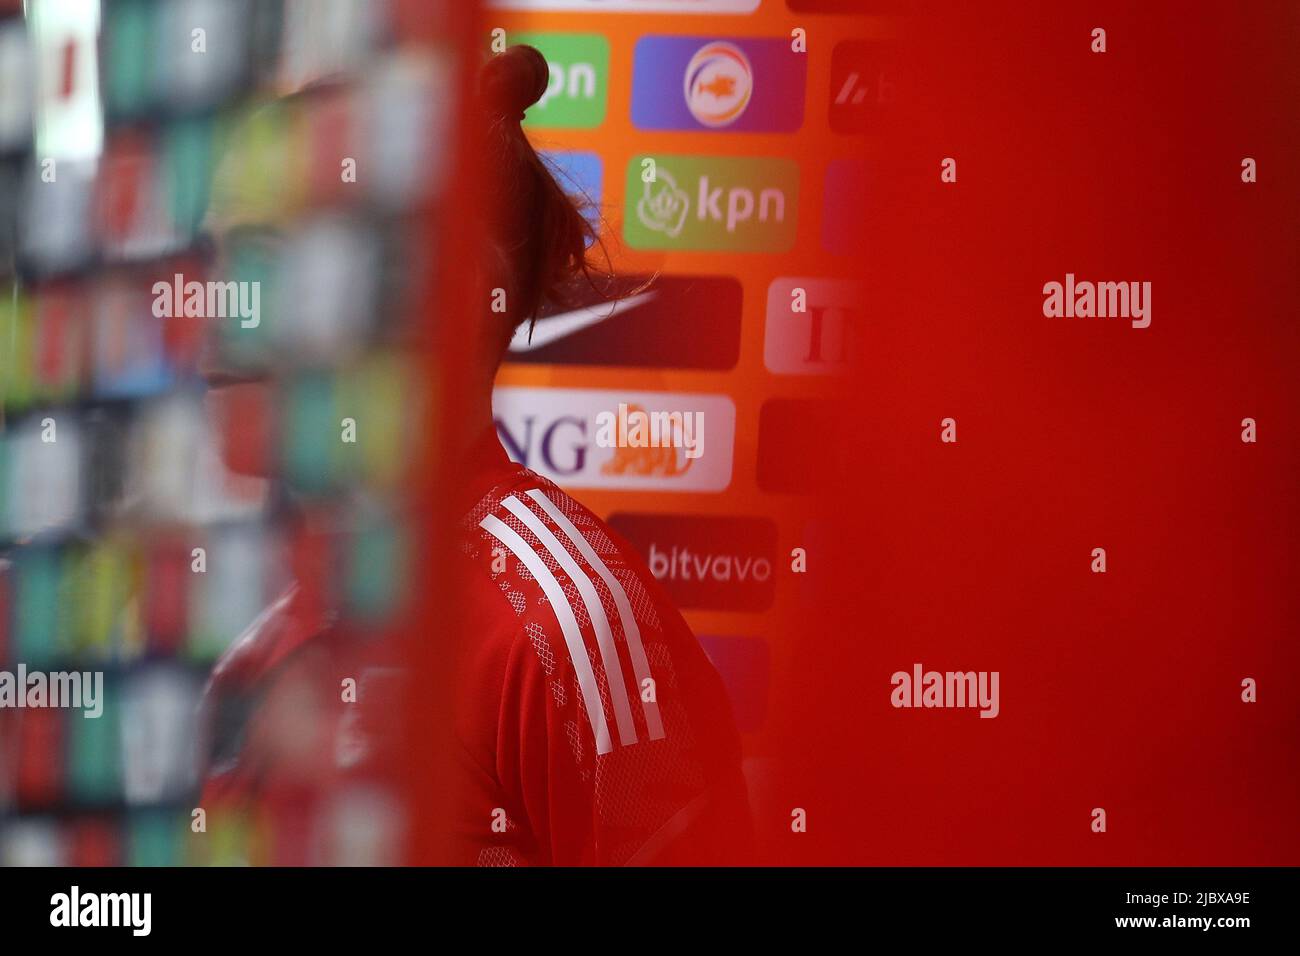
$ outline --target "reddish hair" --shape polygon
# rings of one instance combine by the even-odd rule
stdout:
[[[581,281],[597,288],[596,275],[608,276],[608,271],[597,270],[588,259],[588,248],[600,245],[595,230],[576,201],[560,187],[551,171],[527,139],[520,125],[526,110],[546,93],[550,68],[541,53],[533,47],[518,44],[493,57],[483,66],[479,83],[485,117],[484,142],[488,186],[487,221],[492,262],[489,273],[493,286],[506,289],[506,313],[512,329],[535,318],[546,305],[570,306]]]

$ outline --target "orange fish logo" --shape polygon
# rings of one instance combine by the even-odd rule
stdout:
[[[716,40],[700,48],[689,61],[684,75],[684,90],[686,103],[695,119],[703,125],[716,128],[730,125],[743,114],[749,104],[753,89],[753,69],[744,51],[734,44]]]
[[[718,75],[708,82],[698,84],[697,91],[703,94],[712,94],[715,98],[730,97],[734,95],[736,84],[735,78],[730,76]]]

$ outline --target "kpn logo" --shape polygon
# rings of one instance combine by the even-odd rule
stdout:
[[[789,250],[795,242],[799,172],[795,161],[773,158],[655,155],[634,156],[627,169],[624,217],[624,238],[632,248],[781,252]]]
[[[605,120],[609,69],[609,44],[602,34],[535,32],[510,33],[510,45],[523,44],[534,46],[544,55],[549,67],[549,77],[546,91],[535,105],[527,110],[524,123],[526,127],[587,129],[599,126]]]

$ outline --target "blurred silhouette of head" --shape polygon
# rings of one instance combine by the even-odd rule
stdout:
[[[607,275],[589,262],[588,250],[598,243],[596,233],[575,199],[566,193],[520,128],[526,110],[545,94],[550,70],[544,57],[534,47],[519,45],[494,56],[481,69],[480,90],[485,126],[483,133],[485,168],[489,200],[487,222],[489,257],[487,272],[491,287],[506,290],[505,341],[521,323],[534,321],[545,306],[571,306],[584,282],[597,288],[597,277]]]

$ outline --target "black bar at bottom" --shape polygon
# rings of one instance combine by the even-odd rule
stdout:
[[[345,941],[419,940],[459,948],[467,942],[497,943],[516,934],[526,939],[539,933],[575,946],[600,925],[663,945],[758,938],[777,928],[829,943],[836,935],[899,932],[926,940],[1124,938],[1185,943],[1200,938],[1226,944],[1259,933],[1294,937],[1296,868],[756,869],[725,870],[141,869],[45,869],[0,871],[0,921],[6,941],[36,936],[52,942],[75,932],[81,941],[153,939],[208,948],[216,943],[272,941],[337,947]]]

